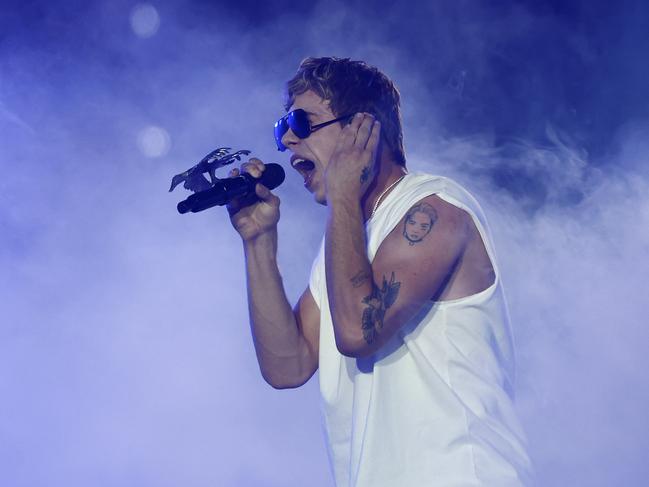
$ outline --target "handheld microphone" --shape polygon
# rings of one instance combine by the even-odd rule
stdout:
[[[244,173],[236,177],[220,179],[216,180],[214,186],[206,190],[195,193],[191,195],[185,200],[178,203],[177,207],[178,213],[183,214],[189,212],[195,213],[212,207],[225,205],[235,198],[255,195],[255,187],[258,182],[272,190],[281,184],[285,178],[285,173],[283,168],[279,164],[273,163],[265,164],[265,168],[260,178],[254,178],[249,173]]]

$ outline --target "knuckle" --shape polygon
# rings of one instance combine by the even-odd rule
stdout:
[[[253,164],[249,162],[247,163],[243,163],[241,166],[242,171],[252,175],[254,175],[260,172],[259,168]]]

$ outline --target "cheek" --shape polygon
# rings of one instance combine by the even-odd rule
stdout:
[[[318,144],[310,143],[304,143],[312,157],[311,159],[315,166],[315,170],[320,170],[326,167],[322,162],[326,160],[326,156],[321,147],[318,146]]]
[[[317,157],[319,166],[324,169],[332,156],[337,145],[340,132],[333,127],[326,127],[311,135],[306,141],[306,145],[312,154]],[[329,131],[326,129],[332,129]]]

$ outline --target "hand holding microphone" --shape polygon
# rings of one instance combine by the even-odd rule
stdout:
[[[178,212],[182,214],[189,212],[195,213],[216,206],[226,205],[233,225],[244,241],[253,240],[265,233],[272,236],[279,219],[279,198],[269,191],[281,184],[285,177],[284,169],[278,164],[265,164],[255,157],[242,164],[241,169],[231,169],[228,178],[218,179],[215,173],[217,169],[235,161],[240,161],[242,156],[250,154],[250,150],[239,150],[232,153],[230,147],[219,147],[208,154],[196,165],[172,178],[170,191],[182,183],[184,188],[195,192],[177,205]]]
[[[236,168],[229,172],[231,178],[242,177],[248,177],[262,184],[255,184],[254,192],[245,196],[231,200],[227,206],[232,224],[244,241],[250,241],[264,234],[275,230],[280,216],[280,199],[270,191],[269,187],[264,182],[270,171],[277,171],[272,167],[277,166],[281,171],[281,180],[284,180],[284,172],[280,165],[274,164],[264,164],[260,159],[252,158],[249,162],[242,164],[241,170]],[[276,187],[279,183],[270,188]]]
[[[191,211],[195,213],[212,207],[225,205],[236,199],[240,201],[253,202],[256,192],[255,188],[259,182],[267,188],[272,189],[278,186],[284,181],[285,175],[283,168],[279,165],[273,163],[265,165],[258,159],[252,158],[249,163],[243,163],[242,168],[251,167],[250,171],[241,173],[236,169],[230,172],[231,177],[223,179],[215,179],[212,187],[195,193],[177,205],[178,212],[183,214]]]

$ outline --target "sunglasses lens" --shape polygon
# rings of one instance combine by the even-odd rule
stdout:
[[[288,124],[293,132],[296,136],[302,139],[307,138],[311,132],[310,125],[307,114],[304,110],[298,109],[293,111],[288,114]]]
[[[278,120],[275,124],[274,129],[274,134],[277,146],[279,151],[285,151],[286,147],[281,140],[288,130],[289,126],[286,117],[282,117],[282,118]]]
[[[290,128],[297,137],[303,139],[308,137],[311,133],[311,126],[306,112],[301,109],[297,109],[288,113],[285,117],[283,117],[276,122],[274,128],[274,134],[276,143],[279,151],[284,151],[288,148],[282,143],[282,138]]]

